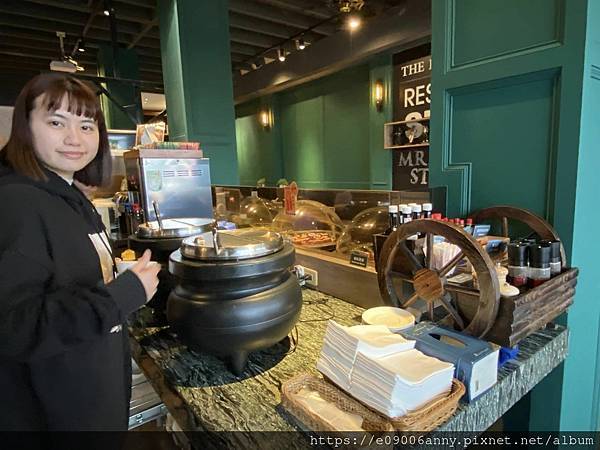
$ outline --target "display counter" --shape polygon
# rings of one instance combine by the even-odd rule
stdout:
[[[330,318],[343,325],[359,324],[363,309],[338,299],[306,288],[303,292],[303,307],[300,321],[290,338],[267,350],[251,354],[246,370],[240,378],[227,371],[223,362],[210,355],[189,351],[167,327],[153,328],[145,326],[146,311],[142,309],[132,319],[130,329],[134,357],[153,385],[174,419],[192,441],[196,438],[206,446],[206,439],[214,439],[216,444],[242,445],[255,447],[263,442],[261,433],[242,433],[266,431],[297,431],[302,429],[280,405],[281,384],[300,372],[317,373],[316,364],[321,348],[327,322]],[[500,369],[496,386],[469,405],[461,404],[453,417],[439,429],[449,431],[483,431],[490,426],[566,358],[569,332],[563,327],[539,330],[520,342],[520,355]],[[278,433],[268,439],[281,439],[281,448],[305,448],[309,443],[301,433]],[[195,431],[224,433],[186,433]]]

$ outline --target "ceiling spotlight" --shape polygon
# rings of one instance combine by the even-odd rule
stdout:
[[[256,61],[251,63],[251,67],[254,71],[255,70],[259,69],[263,65],[260,60],[258,60]]]
[[[106,16],[110,16],[114,11],[110,2],[110,0],[104,0],[103,14]]]
[[[278,48],[277,53],[277,57],[280,62],[284,62],[286,60],[286,56],[285,51],[283,48]]]
[[[299,50],[304,50],[306,47],[306,41],[302,38],[300,38],[295,40],[296,49]]]
[[[85,44],[83,38],[80,38],[78,42],[77,50],[82,53],[86,52]]]
[[[353,31],[357,29],[361,26],[362,21],[360,16],[356,14],[350,14],[347,19],[346,22],[347,25],[350,30]]]

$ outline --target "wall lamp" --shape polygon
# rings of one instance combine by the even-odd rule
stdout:
[[[381,112],[383,110],[384,96],[385,91],[383,82],[380,78],[375,82],[374,86],[374,90],[373,95],[377,111]]]
[[[271,129],[273,125],[273,121],[272,112],[268,109],[264,109],[259,112],[259,122],[263,129],[267,131]]]

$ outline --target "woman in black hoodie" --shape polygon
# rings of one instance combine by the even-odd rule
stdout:
[[[2,389],[2,406],[0,410],[0,430],[127,430],[131,386],[131,371],[128,335],[123,325],[129,315],[151,298],[157,287],[159,265],[149,264],[150,254],[146,253],[131,270],[115,278],[109,243],[99,215],[73,181],[99,187],[110,175],[110,155],[105,122],[95,93],[80,80],[62,75],[46,74],[35,77],[24,87],[15,104],[10,141],[0,151],[0,197],[2,201],[2,216],[0,220],[0,385]]]

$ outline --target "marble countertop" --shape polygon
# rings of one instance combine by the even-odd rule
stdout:
[[[280,405],[280,391],[283,382],[302,372],[316,373],[316,363],[323,341],[327,320],[332,319],[343,325],[359,324],[362,308],[316,291],[305,289],[303,293],[303,307],[300,320],[289,338],[269,349],[251,354],[245,371],[239,378],[227,371],[223,362],[213,356],[188,350],[167,328],[146,327],[147,310],[141,310],[131,322],[130,330],[134,356],[183,431],[298,431],[297,427]],[[501,369],[498,384],[471,405],[461,404],[456,414],[439,429],[447,431],[481,431],[486,429],[547,375],[550,371],[564,360],[567,352],[568,334],[566,328],[559,327],[539,331],[520,342],[520,355]],[[247,445],[250,437],[237,433],[235,439],[243,439],[238,444]],[[285,444],[287,448],[295,448],[287,436]]]

